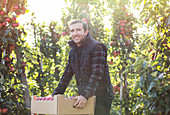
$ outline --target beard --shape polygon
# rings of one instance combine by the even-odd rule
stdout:
[[[77,44],[81,44],[84,40],[85,37],[81,38],[83,37],[76,37],[72,40]]]

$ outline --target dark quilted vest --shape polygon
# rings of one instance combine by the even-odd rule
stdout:
[[[73,47],[73,40],[72,43],[69,43],[72,48],[70,51],[70,61],[71,67],[74,73],[75,73],[75,77],[77,82],[77,86],[79,91],[80,96],[81,94],[84,89],[83,89],[88,83],[91,76],[92,71],[91,66],[92,62],[92,54],[94,49],[98,44],[102,45],[107,55],[107,50],[105,46],[105,45],[102,44],[95,40],[91,39],[90,35],[89,34],[84,44],[83,45],[82,54],[80,58],[80,63],[78,63],[78,57],[77,53],[76,48]],[[103,79],[99,84],[98,89],[97,87],[96,94],[104,93],[102,92],[105,91],[109,89],[108,87],[109,85],[111,86],[110,77],[108,69],[107,60],[106,62],[105,65],[105,72]],[[107,59],[107,57],[106,55],[106,61]],[[112,90],[111,93],[113,93]],[[113,87],[109,87],[111,88]]]

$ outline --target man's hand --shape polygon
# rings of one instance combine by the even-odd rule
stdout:
[[[72,99],[77,99],[76,103],[72,106],[76,108],[81,108],[85,107],[85,105],[87,101],[88,100],[84,97],[80,95],[80,96],[75,97]]]
[[[51,96],[54,97],[54,95],[57,95],[56,91],[54,91]]]

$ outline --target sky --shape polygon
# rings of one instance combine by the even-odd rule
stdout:
[[[27,8],[29,11],[30,12],[23,15],[20,15],[18,19],[20,24],[21,25],[28,21],[32,18],[30,14],[34,12],[36,19],[38,23],[44,23],[42,22],[49,23],[50,23],[51,20],[60,20],[62,16],[62,8],[66,7],[65,6],[64,0],[28,0],[27,3],[28,7]]]
[[[29,10],[29,12],[24,14],[25,15],[20,15],[17,20],[18,20],[19,23],[22,27],[23,25],[28,28],[30,28],[26,25],[29,21],[30,23],[32,18],[31,14],[34,13],[34,15],[36,18],[34,21],[37,25],[38,23],[43,24],[45,21],[45,25],[51,24],[50,23],[52,20],[57,21],[62,21],[60,20],[62,16],[62,8],[64,8],[66,6],[64,2],[64,0],[28,0],[27,3],[28,7],[27,5],[27,10]],[[32,34],[27,33],[27,38],[29,39],[26,39],[27,43],[29,43],[29,45],[32,45],[33,41],[34,43],[34,38]]]
[[[64,0],[28,0],[27,2],[28,8],[27,6],[27,10],[29,10],[29,12],[23,15],[20,15],[18,19],[19,23],[21,26],[27,23],[28,22],[30,22],[32,17],[31,15],[34,11],[34,14],[36,18],[36,20],[34,20],[36,24],[39,23],[43,24],[41,23],[45,22],[45,25],[48,25],[52,20],[57,21],[62,21],[60,20],[62,16],[62,8],[65,8],[66,7],[66,3],[65,5]],[[108,21],[109,19],[109,17],[106,17],[105,22],[106,20],[105,24],[106,22],[106,28],[110,28],[110,25]],[[28,43],[32,44],[33,40],[33,38],[32,37],[28,37],[31,39],[27,40]]]
[[[52,20],[56,21],[60,21],[60,20],[62,16],[62,8],[66,7],[66,3],[65,5],[64,0],[27,0],[27,4],[28,6],[27,8],[29,11],[30,12],[23,15],[20,15],[18,19],[18,20],[21,26],[22,25],[26,23],[26,22],[30,22],[32,17],[31,14],[32,13],[34,12],[36,19],[37,23],[41,23],[46,22],[44,23],[49,24]],[[108,18],[106,23],[107,24],[108,22]]]

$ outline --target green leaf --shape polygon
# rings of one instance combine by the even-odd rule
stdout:
[[[147,22],[147,26],[148,28],[151,22],[153,20],[151,19],[153,15],[150,13],[148,17],[148,19],[150,19],[148,23]]]
[[[157,98],[157,93],[155,92],[153,92],[153,98]]]
[[[2,41],[5,43],[7,43],[7,38],[3,37],[2,36]]]
[[[144,61],[143,64],[143,68],[146,68],[147,66],[147,61]]]
[[[157,77],[162,80],[163,78],[164,73],[162,73]]]
[[[154,26],[152,25],[156,24],[157,20],[156,19],[154,20],[150,23],[150,26]]]
[[[8,40],[12,42],[14,42],[14,40],[10,38]]]
[[[153,77],[149,72],[147,75],[147,81],[150,85],[151,82],[153,82]]]
[[[147,92],[148,94],[152,88],[156,85],[158,84],[155,82],[151,82],[151,84],[150,84],[148,89]]]
[[[9,34],[10,30],[11,29],[6,29],[5,32],[4,36],[7,36]]]
[[[159,3],[164,6],[167,6],[167,4],[166,0],[164,1],[165,0],[160,0],[160,2]]]
[[[136,81],[135,84],[134,93],[139,87],[139,81]]]
[[[144,78],[142,74],[140,77],[139,85],[142,89],[144,85]]]
[[[158,64],[160,62],[158,61],[154,61],[150,64],[153,66]]]

